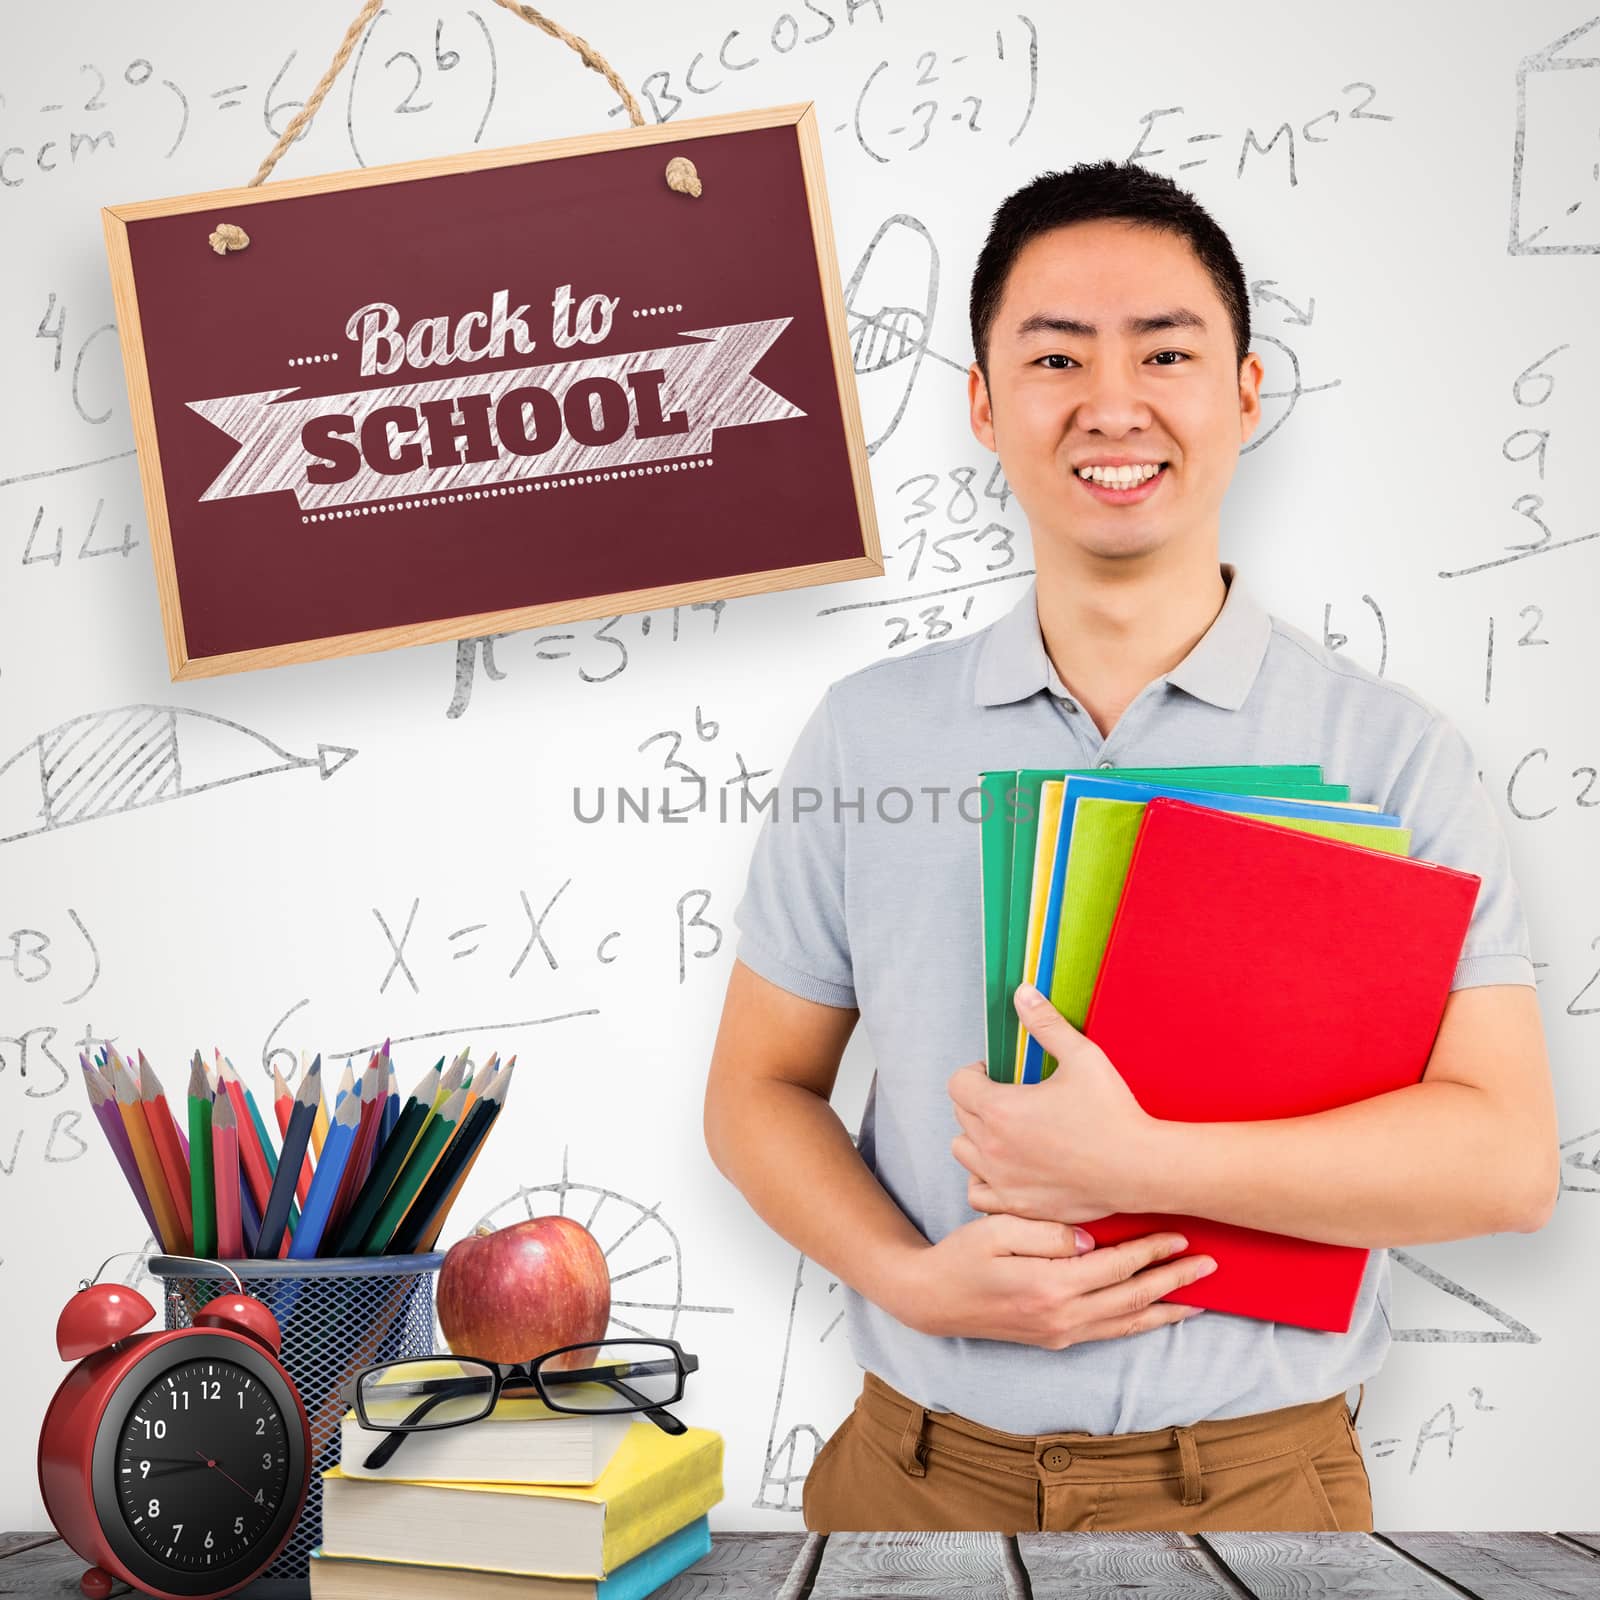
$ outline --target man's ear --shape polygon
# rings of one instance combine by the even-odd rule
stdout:
[[[969,421],[974,437],[992,452],[998,452],[995,441],[992,409],[988,389],[981,369],[975,361],[968,369]]]
[[[1239,391],[1241,426],[1241,443],[1247,442],[1261,421],[1262,411],[1260,399],[1260,388],[1264,374],[1264,368],[1259,356],[1253,351],[1248,353],[1240,365],[1239,378]]]

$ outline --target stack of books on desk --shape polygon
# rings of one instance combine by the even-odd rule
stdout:
[[[352,1412],[343,1422],[341,1465],[323,1474],[322,1544],[312,1555],[310,1577],[313,1600],[443,1600],[479,1596],[507,1600],[641,1600],[710,1551],[709,1510],[723,1498],[721,1434],[694,1426],[672,1436],[651,1422],[625,1415],[553,1413],[536,1400],[502,1398],[492,1416],[474,1424],[410,1434],[384,1468],[370,1474],[363,1462],[387,1434],[363,1428]]]
[[[1106,1054],[1150,1116],[1169,1121],[1253,1121],[1308,1115],[1417,1083],[1425,1072],[1480,885],[1478,876],[1410,856],[1411,835],[1402,818],[1357,801],[1313,765],[1087,770],[1010,769],[985,772],[980,877],[988,1071],[995,1080],[1024,1085],[1049,1079],[1057,1062],[1021,1024],[1012,998],[1019,983],[1030,982]],[[1100,1245],[1174,1228],[1219,1264],[1216,1272],[1165,1297],[1170,1301],[1346,1332],[1368,1251],[1187,1217],[1121,1213],[1080,1222]]]

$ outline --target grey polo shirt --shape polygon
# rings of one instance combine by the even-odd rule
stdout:
[[[1178,666],[1143,688],[1104,738],[1057,678],[1041,640],[1034,582],[1002,619],[969,635],[874,663],[833,683],[803,726],[756,839],[746,891],[735,911],[739,959],[772,983],[815,1002],[859,1009],[877,1067],[859,1135],[860,1153],[886,1191],[930,1242],[980,1215],[967,1204],[968,1173],[948,1148],[959,1129],[945,1086],[953,1070],[986,1054],[981,933],[977,774],[983,769],[1321,762],[1327,779],[1399,815],[1412,832],[1411,854],[1477,873],[1483,881],[1452,986],[1535,982],[1529,939],[1502,832],[1464,736],[1420,696],[1340,655],[1262,608],[1226,563],[1227,597],[1213,624]],[[846,1320],[855,1359],[917,1402],[1014,1433],[1142,1431],[1259,1412],[1348,1392],[1378,1371],[1390,1340],[1388,1251],[1372,1250],[1348,1332],[1339,1334],[1221,1313],[1056,1351],[1015,1342],[923,1335],[846,1287]]]

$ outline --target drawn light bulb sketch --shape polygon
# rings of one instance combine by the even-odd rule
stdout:
[[[851,274],[844,295],[853,360],[870,456],[895,432],[905,412],[924,358],[928,356],[963,375],[967,367],[930,349],[928,341],[938,301],[940,270],[938,247],[927,227],[915,217],[896,213],[880,225]]]
[[[684,1297],[682,1249],[677,1233],[661,1214],[659,1200],[647,1206],[612,1189],[569,1180],[568,1149],[564,1147],[560,1180],[523,1187],[482,1215],[475,1225],[496,1228],[539,1216],[558,1214],[574,1217],[597,1238],[610,1268],[612,1288],[612,1323],[617,1329],[644,1337],[675,1337],[684,1313],[732,1314],[732,1306],[687,1303]]]
[[[1595,253],[1600,250],[1600,140],[1596,136],[1594,110],[1600,86],[1600,19],[1598,15],[1527,56],[1518,65],[1516,80],[1516,119],[1508,248],[1510,255]]]
[[[358,753],[353,748],[319,743],[315,756],[296,755],[254,730],[215,714],[179,707],[136,704],[78,716],[37,736],[0,764],[0,829],[0,844],[75,824],[183,798],[232,783],[300,769],[315,769],[327,780]]]

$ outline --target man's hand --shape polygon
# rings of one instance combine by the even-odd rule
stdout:
[[[906,1309],[894,1311],[907,1325],[930,1335],[1004,1340],[1059,1350],[1078,1343],[1122,1337],[1187,1318],[1202,1309],[1165,1302],[1160,1297],[1201,1278],[1216,1265],[1209,1255],[1167,1259],[1187,1246],[1182,1234],[1157,1233],[1096,1249],[1086,1233],[1087,1248],[1080,1248],[1072,1226],[1008,1216],[983,1216],[966,1223],[916,1255],[898,1300]]]
[[[1137,1198],[1151,1133],[1159,1124],[1144,1111],[1103,1051],[1069,1023],[1044,996],[1022,984],[1013,999],[1024,1027],[1058,1062],[1051,1076],[1039,1084],[1017,1085],[990,1080],[984,1062],[967,1063],[946,1084],[963,1132],[952,1140],[952,1153],[970,1173],[969,1204],[976,1210],[1072,1224],[1119,1211],[1146,1209]]]

